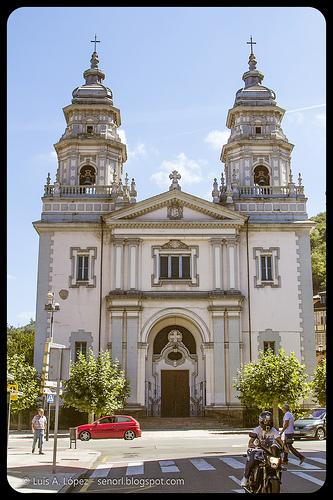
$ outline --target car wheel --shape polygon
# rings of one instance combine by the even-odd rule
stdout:
[[[124,439],[127,440],[133,440],[136,436],[134,431],[133,430],[129,430],[124,433]]]
[[[79,435],[79,439],[82,441],[89,441],[91,439],[91,435],[89,431],[82,431]]]
[[[324,440],[325,438],[325,430],[321,427],[317,429],[315,437],[316,437],[316,439],[320,440]]]

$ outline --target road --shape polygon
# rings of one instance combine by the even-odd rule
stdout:
[[[99,450],[100,455],[93,468],[80,479],[80,484],[71,492],[106,493],[191,493],[243,493],[239,483],[243,475],[245,459],[242,455],[247,449],[248,436],[243,434],[225,434],[218,431],[198,430],[188,431],[145,431],[141,437],[133,441],[115,440],[92,440],[88,442],[78,442],[79,448]],[[290,455],[288,469],[283,473],[281,493],[310,493],[318,490],[324,483],[326,476],[326,441],[303,441],[295,441],[295,447],[305,454],[307,460],[299,467],[297,458]]]

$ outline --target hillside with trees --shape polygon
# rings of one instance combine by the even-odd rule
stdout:
[[[311,231],[310,236],[312,263],[313,291],[314,295],[318,294],[318,292],[326,290],[326,212],[322,212],[317,215],[310,218],[310,220],[316,222],[316,227]]]

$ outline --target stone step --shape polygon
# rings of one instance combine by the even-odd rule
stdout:
[[[221,428],[221,424],[219,423],[217,419],[211,418],[192,417],[184,418],[151,417],[142,417],[138,419],[142,430],[169,429],[214,429]]]

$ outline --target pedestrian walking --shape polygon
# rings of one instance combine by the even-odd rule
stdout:
[[[286,451],[284,453],[283,463],[288,463],[288,455],[288,450],[290,452],[296,456],[300,461],[299,466],[305,461],[305,456],[298,452],[292,445],[294,441],[293,437],[294,435],[294,417],[290,410],[290,406],[287,404],[283,404],[282,410],[284,413],[283,422],[283,426],[280,435],[281,437],[284,432],[284,442]]]
[[[34,453],[36,444],[38,440],[39,455],[40,454],[44,454],[42,450],[43,443],[44,439],[44,433],[46,426],[47,420],[45,416],[44,415],[44,410],[40,408],[40,409],[37,410],[37,414],[33,417],[32,422],[32,430],[34,434],[32,449],[32,453]]]

